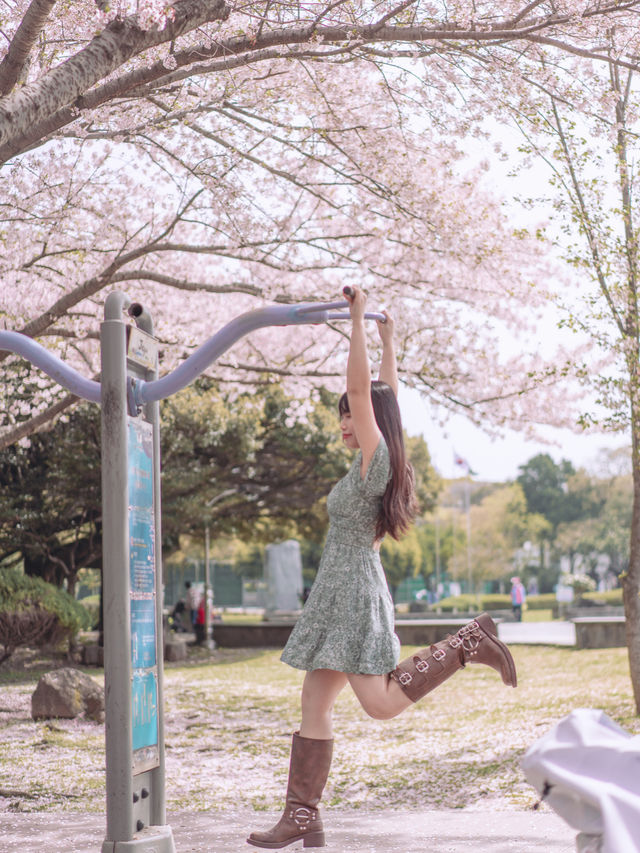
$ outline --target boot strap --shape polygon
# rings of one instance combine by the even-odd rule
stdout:
[[[318,812],[315,810],[302,805],[294,808],[293,807],[289,809],[288,817],[292,820],[300,830],[304,832],[308,829],[310,824],[318,819]]]
[[[448,644],[451,649],[458,651],[460,665],[464,667],[468,657],[474,656],[484,636],[479,624],[474,620],[460,628],[457,633],[443,641],[442,645]],[[427,674],[432,668],[432,662],[441,663],[446,657],[446,649],[434,645],[429,648],[431,653],[428,658],[417,655],[413,656],[412,661],[415,671],[422,676],[419,683],[427,680]],[[414,682],[415,674],[397,666],[390,675],[403,686],[407,687]],[[432,672],[432,675],[439,672],[445,667],[442,663],[439,668]]]
[[[478,647],[484,636],[479,624],[474,620],[461,628],[456,634],[448,639],[449,643],[452,648],[462,648],[466,654],[472,655],[476,653]]]

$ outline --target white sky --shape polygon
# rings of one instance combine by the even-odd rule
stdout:
[[[433,464],[441,475],[446,478],[464,476],[464,470],[454,464],[454,454],[458,455],[465,459],[476,475],[474,480],[502,482],[515,479],[519,474],[518,468],[539,453],[547,453],[557,462],[566,458],[577,468],[583,467],[595,473],[602,459],[602,448],[615,449],[628,446],[629,440],[624,435],[592,434],[576,434],[569,430],[546,430],[550,439],[554,439],[554,443],[539,443],[527,440],[520,434],[513,431],[507,432],[503,438],[493,439],[462,416],[452,416],[443,428],[431,418],[426,404],[416,390],[400,388],[399,400],[404,426],[409,435],[422,435],[427,443]]]

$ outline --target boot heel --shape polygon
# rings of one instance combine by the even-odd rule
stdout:
[[[304,837],[303,843],[303,847],[322,847],[326,846],[325,835],[323,831],[317,831],[310,834]]]

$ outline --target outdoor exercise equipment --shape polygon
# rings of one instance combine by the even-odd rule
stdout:
[[[161,525],[159,401],[186,387],[238,340],[258,328],[319,323],[348,318],[348,301],[267,306],[241,315],[222,328],[170,373],[158,379],[158,343],[154,336],[151,316],[141,304],[132,302],[125,293],[113,292],[106,298],[101,332],[101,382],[88,379],[32,339],[20,333],[0,330],[0,348],[22,356],[78,397],[101,405],[102,427],[103,619],[104,631],[106,787],[106,834],[101,853],[176,853],[171,830],[166,823],[164,747]],[[364,317],[385,321],[383,314],[367,313]]]

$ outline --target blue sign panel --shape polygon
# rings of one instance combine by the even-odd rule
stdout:
[[[155,525],[153,511],[149,509],[130,506],[129,511],[129,535],[130,545],[129,549],[130,563],[130,588],[133,595],[153,593],[155,588]]]
[[[136,671],[133,676],[132,685],[132,718],[133,726],[132,733],[133,751],[156,745],[158,741],[157,679],[154,672]]]
[[[157,663],[156,564],[153,467],[153,427],[141,419],[129,418],[128,423],[129,555],[132,692],[132,720],[133,764],[134,774],[158,766],[158,750]]]
[[[153,510],[153,430],[151,424],[137,419],[129,418],[128,423],[128,472],[129,506]]]
[[[133,669],[154,667],[156,663],[155,601],[153,596],[146,599],[131,599],[131,656]]]

